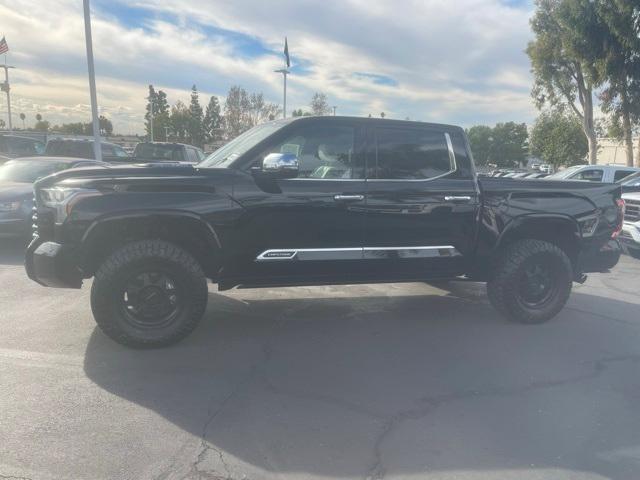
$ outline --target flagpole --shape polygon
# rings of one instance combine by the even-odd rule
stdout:
[[[286,68],[282,68],[284,69],[275,70],[274,72],[283,74],[283,81],[284,79],[283,86],[284,84],[283,91],[283,118],[286,118],[287,110],[287,75],[291,72]]]
[[[90,0],[83,0],[84,13],[85,33],[87,59],[89,79],[90,94],[92,114],[94,145],[94,154],[96,160],[101,161],[102,157],[100,133],[98,109],[96,88],[94,62],[93,54],[90,12]]]
[[[287,75],[290,73],[288,69],[290,65],[288,46],[287,38],[285,37],[284,55],[285,57],[284,68],[274,71],[277,73],[283,73],[283,118],[286,118],[287,112]]]
[[[5,71],[5,82],[3,86],[3,90],[5,90],[7,99],[8,126],[8,129],[10,133],[13,131],[12,124],[12,115],[11,108],[10,91],[9,76],[8,72],[10,68],[15,68],[15,67],[7,65],[7,60],[5,54],[5,64],[1,66]]]

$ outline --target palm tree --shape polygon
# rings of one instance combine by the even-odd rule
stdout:
[[[26,130],[25,123],[26,115],[24,113],[20,113],[20,119],[22,120],[23,124],[23,130]]]

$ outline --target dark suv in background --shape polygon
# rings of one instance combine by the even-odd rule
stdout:
[[[13,158],[25,156],[34,156],[41,155],[45,152],[45,147],[44,143],[35,139],[28,137],[9,134],[0,134],[0,164],[4,163],[3,158]]]
[[[73,139],[58,138],[47,141],[45,152],[46,156],[69,157],[91,159],[95,159],[94,148],[94,141],[86,139]],[[102,160],[106,162],[130,162],[131,158],[123,148],[118,145],[107,142],[101,142],[102,156]]]
[[[205,157],[204,151],[194,146],[180,143],[156,142],[144,142],[138,144],[135,149],[133,155],[138,162],[177,162],[200,163]]]

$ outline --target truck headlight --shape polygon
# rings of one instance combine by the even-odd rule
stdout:
[[[53,187],[40,190],[40,196],[43,205],[55,209],[56,215],[55,223],[61,224],[71,212],[75,204],[81,199],[101,195],[101,192],[91,189],[64,187]]]
[[[0,212],[11,212],[19,210],[21,206],[21,202],[17,201],[13,202],[0,202]]]

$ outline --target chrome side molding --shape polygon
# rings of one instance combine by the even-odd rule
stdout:
[[[271,261],[310,261],[388,259],[435,258],[461,256],[460,252],[453,246],[447,245],[445,246],[416,246],[394,247],[334,248],[300,249],[270,249],[263,252],[256,257],[256,261],[260,262]]]

